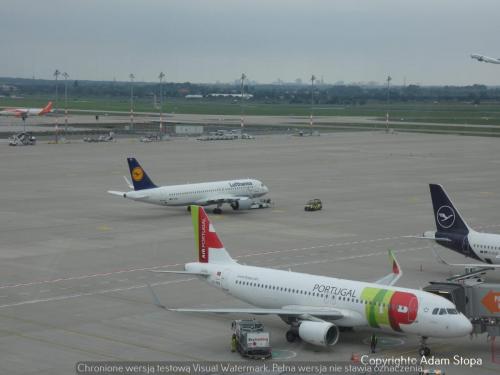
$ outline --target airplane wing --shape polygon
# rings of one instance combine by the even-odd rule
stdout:
[[[304,319],[305,320],[314,320],[314,318],[320,318],[322,317],[329,320],[338,320],[346,317],[343,311],[335,309],[320,309],[315,307],[297,306],[296,308],[290,307],[277,308],[273,309],[252,307],[248,308],[222,308],[206,309],[186,308],[168,309],[169,311],[182,312],[202,313],[223,314],[230,314],[232,313],[258,315],[275,315],[292,316]]]
[[[400,266],[393,253],[390,249],[389,252],[389,260],[390,258],[392,268],[392,272],[382,278],[375,281],[374,282],[378,284],[390,286],[395,284],[399,279],[402,275],[403,273]]]
[[[435,248],[431,248],[434,253],[434,254],[439,261],[444,264],[449,266],[462,267],[469,267],[488,268],[500,268],[500,264],[479,263],[460,264],[450,263],[445,260],[438,254]]]
[[[231,314],[236,313],[240,314],[263,315],[273,315],[292,316],[300,318],[304,320],[322,320],[321,317],[329,320],[336,320],[348,317],[359,318],[355,315],[358,313],[348,310],[342,309],[307,306],[284,306],[281,308],[260,308],[256,307],[242,308],[166,308],[160,301],[150,284],[147,284],[148,288],[152,295],[155,305],[166,310],[177,312],[199,313],[220,314]],[[162,271],[160,272],[177,273],[184,273],[193,275],[193,273],[181,271]]]

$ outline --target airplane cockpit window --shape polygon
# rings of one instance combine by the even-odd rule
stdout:
[[[448,314],[455,315],[459,314],[458,313],[458,311],[457,310],[452,308],[448,308],[447,310]]]
[[[439,308],[434,308],[432,312],[433,315],[437,315],[439,310]]]

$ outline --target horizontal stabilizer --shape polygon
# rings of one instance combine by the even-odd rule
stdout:
[[[110,194],[122,197],[125,197],[126,192],[125,194],[125,192],[115,191],[106,191]]]
[[[419,236],[405,236],[405,238],[413,238],[430,240],[437,241],[452,242],[452,240],[448,238],[444,237],[437,237],[435,236],[435,232],[431,231],[426,231],[428,232],[424,232],[423,235]]]
[[[150,270],[150,272],[161,273],[162,273],[181,274],[197,276],[204,276],[206,277],[210,275],[209,273],[205,272],[199,272],[199,273],[187,271],[178,271],[160,270]]]

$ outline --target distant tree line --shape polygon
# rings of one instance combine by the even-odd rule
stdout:
[[[500,88],[481,85],[459,86],[426,86],[412,85],[391,87],[388,94],[387,87],[379,86],[339,85],[329,85],[323,84],[314,86],[313,100],[315,104],[336,105],[363,105],[370,101],[386,102],[388,98],[392,103],[415,101],[423,102],[428,101],[467,101],[478,104],[482,101],[500,101]],[[273,84],[245,85],[245,92],[253,95],[253,100],[271,103],[311,104],[311,85]],[[68,92],[72,98],[87,97],[97,97],[126,98],[130,96],[131,82],[105,81],[68,80]],[[20,79],[16,78],[0,78],[0,91],[3,96],[42,95],[53,95],[55,91],[55,80]],[[182,98],[189,94],[206,96],[212,93],[240,93],[240,86],[233,84],[197,84],[186,82],[184,83],[163,83],[162,90],[164,96],[172,98]],[[147,98],[159,94],[160,87],[158,83],[133,82],[134,97],[141,98]],[[59,79],[59,94],[63,93],[65,82]],[[226,99],[212,99],[216,100],[228,100]]]

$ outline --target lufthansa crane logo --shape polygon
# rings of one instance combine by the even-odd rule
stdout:
[[[144,173],[141,167],[134,167],[131,174],[132,175],[132,179],[136,182],[138,182],[142,180],[144,175]]]
[[[447,229],[453,226],[453,225],[455,221],[455,213],[453,209],[449,206],[441,206],[438,210],[436,216],[437,214],[437,221],[441,227]]]

